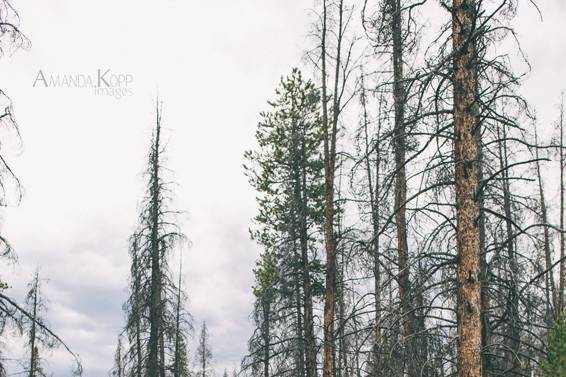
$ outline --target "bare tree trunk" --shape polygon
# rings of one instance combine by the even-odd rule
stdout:
[[[296,278],[295,283],[295,288],[296,322],[297,320],[296,329],[297,353],[296,376],[301,377],[305,376],[305,356],[303,330],[303,321],[302,317],[303,307],[301,297],[301,282],[298,280],[301,275],[300,270],[297,265],[295,268],[295,274]],[[296,261],[300,260],[300,255],[295,251],[296,257]],[[295,263],[296,265],[299,263]]]
[[[302,198],[300,212],[301,227],[300,231],[301,251],[303,274],[304,313],[304,332],[306,352],[306,377],[317,377],[316,346],[314,328],[314,323],[312,289],[310,270],[310,263],[308,253],[308,239],[307,216],[307,209],[308,203],[306,187],[306,160],[304,152],[304,144],[302,150],[303,161],[301,182],[302,180]]]
[[[518,269],[518,265],[513,234],[513,218],[511,204],[511,197],[509,181],[508,160],[505,125],[501,133],[498,125],[498,137],[501,141],[499,145],[499,151],[500,167],[503,171],[503,180],[502,182],[507,241],[505,246],[507,250],[510,269],[509,288],[507,303],[507,311],[509,320],[506,341],[508,350],[506,360],[506,370],[513,374],[518,371],[518,354],[520,345],[519,302],[519,294],[517,285]]]
[[[293,178],[293,200],[295,204],[295,211],[298,218],[297,224],[293,224],[298,226],[298,236],[300,245],[300,255],[301,275],[303,294],[303,326],[305,365],[306,377],[316,377],[316,348],[314,330],[313,304],[308,243],[308,226],[307,222],[308,210],[307,181],[306,175],[307,163],[305,152],[305,135],[298,132],[298,124],[301,120],[293,119],[291,162]]]
[[[489,266],[487,260],[486,245],[485,222],[485,216],[483,211],[484,203],[484,194],[483,189],[477,193],[478,203],[480,210],[478,222],[480,242],[480,278],[482,290],[481,291],[481,319],[482,327],[481,331],[482,339],[482,371],[484,377],[491,377],[493,374],[489,347],[491,343],[491,332],[489,316],[490,311],[489,288]],[[478,182],[482,182],[484,178],[483,173],[483,148],[481,140],[482,131],[481,124],[478,124],[475,136],[476,147],[478,148],[478,160],[477,166]]]
[[[547,305],[547,325],[550,327],[555,316],[557,306],[557,296],[556,287],[552,271],[552,253],[550,245],[550,232],[548,226],[543,226],[543,246],[545,258],[545,268],[547,272],[545,280],[546,289],[545,290]],[[544,224],[548,224],[547,206],[546,201],[539,157],[539,150],[535,147],[536,170],[537,176],[539,196],[541,222]],[[538,135],[536,126],[534,130],[535,141],[535,145],[538,145]]]
[[[264,346],[264,358],[263,362],[264,366],[264,370],[263,377],[269,377],[270,353],[270,348],[269,346],[271,341],[270,338],[270,307],[269,302],[264,293],[264,297],[262,297],[263,321],[263,331],[262,331]]]
[[[334,87],[334,93],[332,103],[332,114],[329,118],[326,62],[327,56],[327,20],[328,16],[327,1],[323,0],[323,21],[321,47],[322,93],[324,153],[324,172],[325,176],[324,195],[324,233],[326,256],[325,297],[323,329],[324,337],[323,377],[334,377],[334,326],[335,304],[336,266],[334,227],[334,198],[336,159],[336,146],[338,119],[340,111],[340,102],[339,85],[341,70],[341,52],[344,27],[343,21],[344,7],[343,0],[338,1],[338,22],[336,35],[337,40],[335,60]]]
[[[151,295],[150,300],[151,304],[150,311],[150,335],[148,343],[149,350],[148,361],[148,377],[156,377],[160,374],[160,333],[162,330],[161,321],[162,315],[161,311],[162,297],[162,287],[161,280],[162,276],[160,250],[158,231],[159,223],[159,190],[160,190],[158,177],[159,173],[159,158],[158,160],[160,145],[160,119],[159,104],[157,104],[156,130],[153,148],[155,154],[152,163],[152,186],[151,231]]]
[[[373,369],[372,373],[376,376],[378,372],[379,351],[381,339],[380,323],[381,319],[381,272],[379,256],[380,240],[379,228],[380,224],[379,218],[380,214],[378,189],[380,185],[380,168],[381,158],[380,154],[381,120],[378,120],[377,137],[376,144],[375,185],[372,176],[372,168],[370,160],[370,148],[368,128],[369,122],[364,81],[364,75],[362,71],[362,95],[364,138],[365,138],[365,159],[368,183],[368,187],[372,224],[372,246],[373,268],[374,292],[375,313],[374,318],[375,323],[374,328],[373,361]],[[378,113],[381,114],[381,101]]]
[[[476,50],[473,36],[476,13],[476,4],[474,0],[454,0],[452,7],[453,69],[455,152],[455,176],[457,223],[457,245],[458,255],[457,278],[457,289],[458,349],[457,354],[458,376],[463,377],[478,377],[482,376],[481,357],[481,347],[482,343],[480,310],[481,306],[480,263],[480,233],[477,221],[480,213],[476,195],[478,186],[477,168],[478,150],[476,139],[478,106],[476,101],[477,85],[477,73]]]
[[[408,263],[409,256],[406,217],[407,184],[406,179],[406,131],[404,115],[405,109],[405,91],[403,81],[403,51],[401,5],[400,0],[389,0],[389,9],[391,13],[391,28],[393,44],[393,69],[394,75],[393,90],[395,114],[394,127],[395,170],[396,174],[395,185],[395,203],[398,264],[398,281],[403,321],[403,331],[405,354],[405,363],[407,363],[409,377],[416,377],[418,372],[417,359],[413,345],[415,321],[415,315],[412,307],[411,296],[410,269]]]
[[[334,377],[334,322],[335,300],[334,296],[335,282],[335,256],[334,233],[334,172],[335,167],[333,163],[332,148],[333,142],[328,138],[331,137],[335,140],[334,132],[329,131],[329,122],[326,62],[326,57],[327,53],[326,48],[327,26],[327,1],[323,0],[323,19],[321,51],[322,67],[322,107],[324,142],[324,158],[325,188],[324,200],[325,204],[324,209],[324,232],[326,256],[325,298],[323,328],[324,336],[323,377]]]
[[[33,303],[32,316],[30,336],[30,356],[29,377],[35,377],[36,371],[37,362],[36,358],[38,354],[36,350],[36,328],[38,297],[38,287],[39,277],[37,272],[34,277],[33,290]]]
[[[559,127],[560,133],[560,229],[564,230],[565,190],[564,175],[565,163],[566,165],[564,150],[564,126],[563,122],[564,112],[563,99],[561,103]],[[561,318],[564,314],[564,307],[565,303],[564,298],[566,280],[565,277],[566,272],[565,251],[565,235],[563,231],[561,231],[559,236],[560,238],[560,266],[559,270],[558,315]]]
[[[134,241],[133,250],[134,248],[133,261],[134,269],[135,273],[133,277],[134,299],[133,309],[135,312],[135,344],[136,366],[135,364],[136,377],[142,377],[143,360],[142,355],[141,328],[140,324],[141,320],[141,297],[140,291],[141,269],[138,258],[139,254],[139,247],[137,235],[134,235]]]

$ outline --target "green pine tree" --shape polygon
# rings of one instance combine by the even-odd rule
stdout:
[[[566,318],[562,318],[561,320],[557,321],[554,328],[550,333],[548,338],[547,359],[542,364],[542,369],[544,376],[551,377],[566,377]]]

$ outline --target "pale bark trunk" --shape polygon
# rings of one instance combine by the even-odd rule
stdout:
[[[454,112],[456,205],[457,215],[457,247],[458,255],[457,278],[457,291],[458,347],[457,356],[458,376],[463,377],[478,377],[482,376],[481,357],[481,347],[482,343],[480,310],[481,306],[480,263],[480,233],[478,225],[479,207],[476,196],[478,186],[477,171],[478,148],[476,141],[478,105],[476,101],[477,85],[477,66],[473,27],[475,23],[476,3],[472,0],[454,0],[452,5],[453,59]]]

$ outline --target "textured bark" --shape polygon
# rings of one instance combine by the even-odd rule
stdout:
[[[480,264],[480,234],[478,225],[479,209],[476,194],[478,186],[477,167],[478,151],[477,142],[478,106],[475,99],[477,91],[477,68],[475,42],[473,37],[476,12],[476,5],[474,0],[454,0],[452,8],[453,70],[455,151],[455,177],[457,224],[457,247],[458,255],[457,278],[457,293],[458,345],[457,356],[458,376],[463,377],[478,377],[482,376],[481,357],[481,327],[480,309],[481,305]]]

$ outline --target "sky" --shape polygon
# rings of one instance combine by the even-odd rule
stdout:
[[[20,205],[3,210],[1,229],[17,251],[18,263],[2,271],[12,284],[11,294],[22,300],[26,284],[37,267],[46,280],[45,293],[49,301],[48,323],[81,357],[87,377],[105,376],[111,367],[117,335],[125,324],[121,307],[125,299],[129,265],[127,241],[136,224],[138,204],[143,191],[143,172],[153,121],[156,94],[163,102],[163,125],[167,142],[167,165],[175,172],[176,190],[175,208],[186,211],[182,218],[182,228],[193,244],[185,252],[183,276],[196,329],[205,320],[209,327],[217,372],[238,365],[252,330],[249,318],[252,308],[253,267],[259,251],[247,234],[256,209],[255,195],[242,171],[243,151],[254,146],[254,133],[260,111],[265,110],[281,75],[302,64],[304,52],[311,44],[307,37],[312,17],[311,2],[282,0],[165,0],[157,3],[144,0],[99,1],[53,0],[46,2],[14,2],[22,20],[21,27],[32,43],[31,48],[0,60],[0,88],[11,97],[23,140],[22,152],[12,158],[12,166],[24,186],[25,195]],[[566,89],[566,33],[562,25],[566,15],[564,0],[543,0],[540,5],[544,22],[524,0],[515,21],[524,52],[528,55],[533,70],[523,84],[524,95],[536,107],[543,133],[549,135],[561,89]],[[131,78],[128,95],[121,98],[96,94],[92,88],[46,87],[37,82],[38,75],[79,75],[95,77],[109,69],[111,75]],[[49,367],[58,376],[69,375],[69,358],[57,350],[49,357]]]

